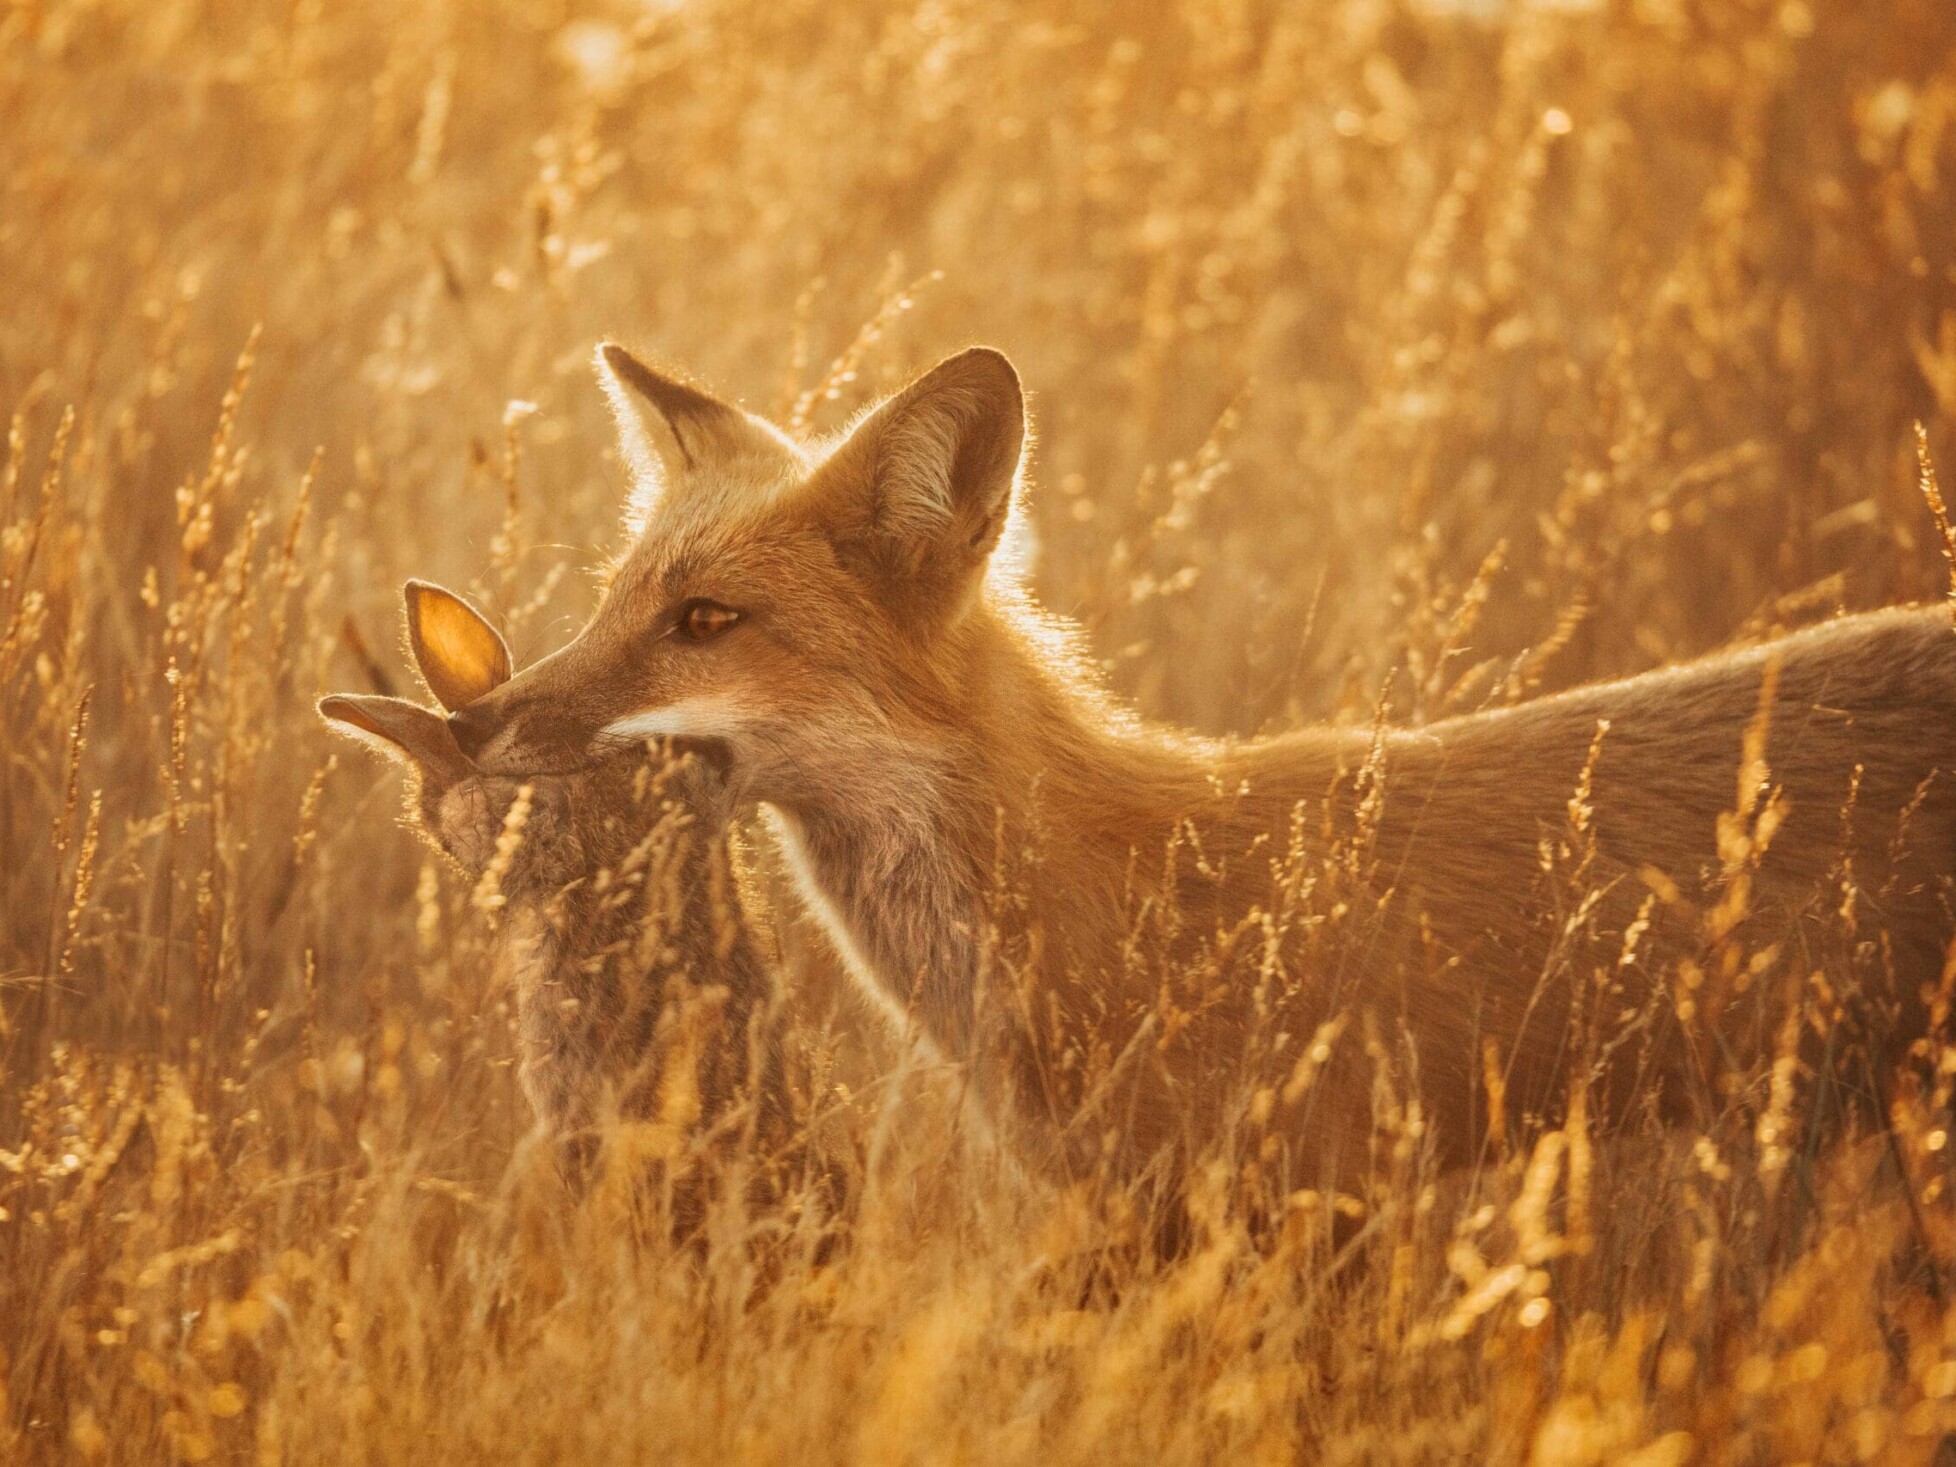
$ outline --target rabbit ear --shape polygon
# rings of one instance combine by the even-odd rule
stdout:
[[[410,579],[405,588],[409,638],[414,657],[431,692],[446,710],[454,711],[472,703],[511,677],[511,657],[501,635],[476,610],[454,593],[431,583]]]
[[[436,712],[403,699],[371,695],[335,694],[319,700],[318,711],[335,729],[398,761],[413,763],[436,773],[463,776],[471,770],[445,720]]]

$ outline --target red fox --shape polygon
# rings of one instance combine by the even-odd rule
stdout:
[[[410,766],[417,823],[477,884],[478,897],[501,910],[497,960],[517,999],[521,1082],[539,1118],[573,1161],[587,1153],[606,1110],[665,1124],[674,1143],[724,1118],[736,1099],[759,1097],[758,1133],[769,1143],[787,1139],[783,1061],[769,1012],[774,987],[765,938],[743,907],[729,844],[729,806],[723,776],[695,755],[648,764],[641,743],[568,774],[525,782],[481,773],[462,755],[444,715],[401,698],[336,694],[321,701],[320,711],[333,725]],[[411,581],[406,589],[410,646],[430,690],[446,708],[461,708],[510,677],[510,656],[499,634],[461,598],[437,586]]]
[[[1156,1157],[1203,1141],[1232,1113],[1264,1121],[1297,1178],[1343,1178],[1364,1160],[1382,1080],[1421,1101],[1424,1126],[1443,1161],[1488,1145],[1488,1115],[1544,1115],[1601,1075],[1597,1105],[1675,1110],[1707,1102],[1716,1056],[1772,1045],[1781,1029],[1757,996],[1797,997],[1830,950],[1828,1003],[1887,1036],[1918,1022],[1942,971],[1956,861],[1956,639],[1947,610],[1898,609],[1844,618],[1750,650],[1417,728],[1316,729],[1246,742],[1211,741],[1139,721],[1104,693],[1067,628],[1033,604],[1015,552],[1028,428],[1019,376],[999,351],[973,348],[944,361],[829,442],[805,442],[608,344],[597,355],[633,480],[633,540],[592,620],[571,643],[453,714],[459,747],[484,770],[510,779],[568,775],[617,746],[670,735],[718,748],[736,800],[764,802],[808,901],[863,988],[957,1062],[1027,1158],[1048,1172],[1134,1175]],[[1820,899],[1848,915],[1809,920]]]

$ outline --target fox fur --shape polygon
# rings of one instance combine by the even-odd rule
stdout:
[[[623,742],[666,736],[705,741],[723,753],[733,800],[764,802],[808,904],[867,993],[970,1075],[993,1117],[1039,1170],[1133,1177],[1157,1158],[1203,1144],[1233,1114],[1263,1124],[1298,1181],[1350,1179],[1391,1096],[1444,1161],[1490,1145],[1489,1125],[1551,1114],[1578,1092],[1600,1113],[1701,1114],[1724,1103],[1711,1078],[1733,1055],[1769,1052],[1788,1012],[1842,1016],[1867,1055],[1891,1056],[1921,1022],[1942,979],[1956,851],[1956,638],[1947,609],[1896,609],[1846,617],[1759,647],[1416,728],[1318,728],[1252,741],[1214,741],[1142,722],[1108,697],[1060,624],[1033,603],[1014,557],[1028,427],[1018,375],[999,352],[976,348],[946,360],[830,442],[800,441],[610,344],[597,357],[631,469],[634,537],[595,616],[575,640],[458,712],[455,735],[482,770],[509,779],[576,770]],[[1833,943],[1854,991],[1809,988]]]

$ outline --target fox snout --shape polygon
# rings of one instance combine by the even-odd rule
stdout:
[[[617,668],[592,660],[585,642],[573,642],[460,706],[451,705],[447,723],[457,746],[483,773],[512,777],[569,774],[584,767],[603,751],[603,730],[616,713],[625,679]]]

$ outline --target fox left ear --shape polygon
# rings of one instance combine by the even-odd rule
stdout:
[[[914,584],[953,589],[970,580],[997,547],[1012,507],[1026,435],[1024,399],[1019,377],[1006,356],[991,348],[971,348],[944,361],[871,413],[825,465],[824,479],[833,474],[832,532],[846,551],[866,552],[880,570]]]
[[[619,428],[621,445],[634,479],[634,513],[640,518],[658,494],[733,465],[758,461],[786,465],[796,454],[789,440],[770,424],[696,386],[651,367],[614,342],[599,346],[596,356],[598,374]]]

